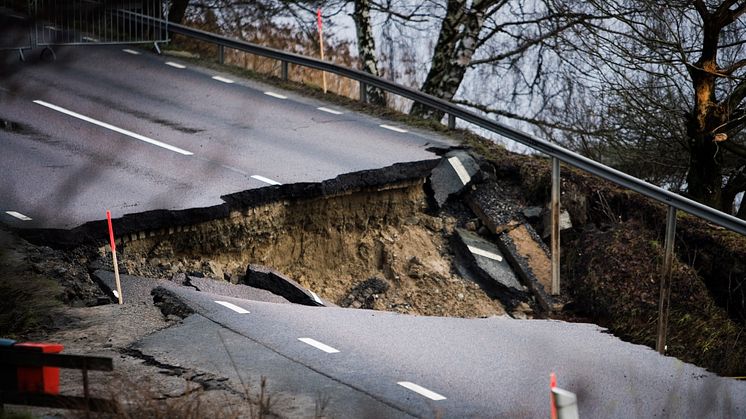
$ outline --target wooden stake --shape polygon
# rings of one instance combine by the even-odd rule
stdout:
[[[109,231],[110,245],[112,253],[114,271],[115,275],[115,279],[117,291],[118,304],[123,305],[123,298],[120,279],[118,267],[118,263],[116,251],[116,248],[110,210],[107,210],[106,213]]]
[[[319,37],[320,51],[320,56],[322,61],[325,59],[324,54],[323,30],[323,25],[322,20],[321,9],[319,8],[317,12],[317,21]],[[326,95],[327,89],[326,72],[322,70],[322,74],[323,90]]]

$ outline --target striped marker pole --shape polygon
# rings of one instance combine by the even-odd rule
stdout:
[[[553,391],[557,385],[556,375],[553,371],[550,375],[550,395],[551,415],[551,419],[557,419],[557,410],[555,402],[555,396]]]
[[[123,305],[123,299],[117,260],[116,248],[110,210],[107,210],[106,213],[108,225],[110,242],[113,260],[113,265],[114,269],[118,300],[118,304]]]
[[[321,8],[318,8],[317,13],[317,24],[319,36],[320,52],[320,56],[322,61],[325,59],[324,54],[323,29],[323,25],[322,12]],[[327,87],[326,72],[322,70],[323,90],[326,95],[327,92]]]

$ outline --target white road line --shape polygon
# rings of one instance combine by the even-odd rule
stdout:
[[[501,262],[503,259],[501,256],[496,254],[474,246],[467,245],[468,250],[474,254],[478,255]]]
[[[179,69],[185,69],[186,67],[187,66],[178,63],[167,61],[169,62],[165,62],[166,65]]]
[[[313,299],[318,303],[324,305],[323,301],[322,301],[316,293],[310,290],[308,290],[312,295]]]
[[[140,52],[130,49],[122,49],[122,51],[127,53],[129,54],[136,55],[140,55]]]
[[[34,100],[33,102],[40,105],[68,115],[96,125],[136,139],[183,155],[193,155],[193,153],[177,147],[135,133],[112,125],[83,115],[49,103],[39,100]]]
[[[343,112],[328,108],[324,107],[318,107],[317,109],[324,112],[336,115],[342,115],[343,113]]]
[[[268,91],[263,93],[266,95],[280,99],[287,99],[287,97],[283,95],[276,93]]]
[[[251,313],[249,311],[242,308],[231,303],[224,301],[214,301],[214,302],[232,310],[240,314],[247,314]]]
[[[451,165],[457,174],[462,183],[465,185],[471,180],[471,178],[467,171],[461,162],[458,158],[454,156],[448,159],[448,161]]]
[[[225,83],[231,84],[235,82],[234,81],[230,79],[219,76],[213,76],[212,79]]]
[[[316,348],[327,353],[339,353],[340,351],[332,347],[315,340],[311,338],[298,338],[298,340]]]
[[[30,221],[33,219],[21,213],[14,211],[6,211],[6,214],[16,218],[23,221]]]
[[[404,129],[397,127],[389,125],[383,124],[382,124],[378,126],[381,126],[379,127],[384,128],[393,131],[401,133],[407,133],[408,131]]]
[[[282,184],[271,179],[258,175],[252,175],[251,178],[271,185],[280,185]]]
[[[411,382],[405,381],[396,383],[408,389],[428,398],[437,401],[446,399],[446,397]]]

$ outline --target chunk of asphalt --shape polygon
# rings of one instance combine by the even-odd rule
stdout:
[[[214,294],[243,299],[257,301],[286,304],[291,302],[283,297],[266,290],[241,284],[233,284],[229,282],[221,280],[217,280],[209,278],[188,276],[188,284],[194,287],[199,291]]]
[[[469,206],[491,233],[495,234],[499,234],[521,223],[521,205],[506,193],[496,180],[489,180],[484,182],[474,185],[466,196],[466,201]]]
[[[150,300],[151,290],[159,284],[160,280],[121,274],[120,277],[124,303],[140,302]],[[99,286],[106,295],[113,302],[117,301],[115,276],[113,272],[106,270],[99,269],[91,273],[91,277]]]
[[[165,318],[173,314],[174,315],[183,319],[194,313],[194,311],[173,292],[162,287],[159,286],[150,291],[153,298],[154,305],[160,309]]]
[[[449,152],[442,158],[440,162],[432,171],[429,178],[430,187],[433,192],[433,197],[439,208],[442,207],[450,196],[458,193],[479,173],[480,169],[478,163],[466,152],[462,150],[454,150]]]
[[[326,304],[314,293],[291,279],[272,269],[261,265],[250,264],[247,268],[246,274],[242,283],[251,287],[259,288],[280,296],[293,303],[311,306],[325,306]]]
[[[502,253],[496,245],[469,231],[459,228],[455,228],[455,236],[462,252],[470,263],[470,267],[483,281],[492,281],[501,289],[508,294],[512,299],[516,299],[524,301],[528,299],[525,287],[521,284],[504,257]]]
[[[554,299],[550,296],[551,286],[551,261],[548,249],[531,225],[527,223],[499,235],[498,246],[509,263],[514,272],[529,289],[544,312],[550,312],[554,303]]]

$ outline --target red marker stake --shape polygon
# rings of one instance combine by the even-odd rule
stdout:
[[[550,392],[551,414],[551,419],[557,419],[557,411],[555,403],[555,398],[554,394],[551,390],[553,390],[557,385],[556,376],[554,372],[553,372],[551,374],[550,372]]]
[[[321,60],[324,61],[324,53],[323,30],[323,26],[322,13],[321,8],[317,8],[317,23],[319,35],[320,51]],[[322,71],[323,86],[323,90],[326,95],[327,92],[327,86],[326,75],[324,71]]]
[[[113,262],[115,277],[117,292],[118,302],[120,305],[123,304],[123,299],[117,260],[116,248],[110,210],[107,210],[106,213],[108,224],[110,243],[111,248],[112,252]]]

